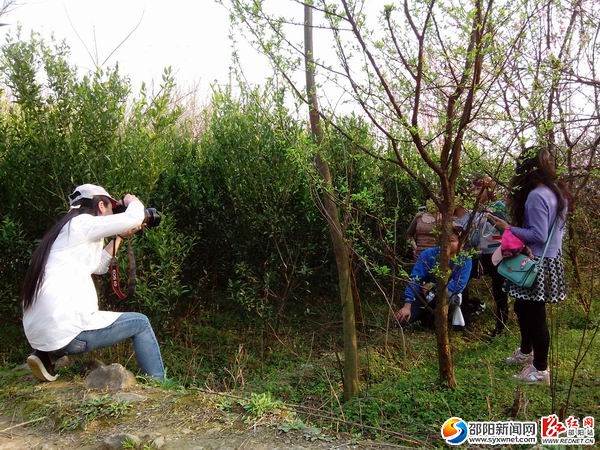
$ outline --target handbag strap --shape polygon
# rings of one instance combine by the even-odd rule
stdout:
[[[558,219],[559,216],[557,211],[556,215],[545,245],[544,250],[540,259],[541,262],[545,256],[546,253],[550,242],[552,238],[554,230],[556,226]]]

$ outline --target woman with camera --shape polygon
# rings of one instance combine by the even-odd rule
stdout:
[[[99,310],[97,294],[91,275],[107,273],[110,262],[125,236],[130,236],[141,228],[144,217],[144,205],[133,195],[127,194],[120,203],[113,199],[104,188],[89,183],[76,188],[69,198],[70,210],[47,232],[34,252],[24,282],[22,297],[24,313],[23,323],[26,336],[34,351],[26,360],[35,377],[42,381],[54,381],[57,377],[54,368],[54,361],[64,355],[78,354],[113,345],[131,337],[139,368],[149,376],[161,380],[166,377],[158,343],[147,317],[143,314],[132,312],[119,313]],[[122,214],[113,214],[113,208],[122,203],[126,209]],[[103,239],[111,236],[116,237],[103,248]]]

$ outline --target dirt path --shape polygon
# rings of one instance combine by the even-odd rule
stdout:
[[[104,442],[108,437],[127,433],[143,438],[147,436],[161,436],[164,443],[163,449],[199,450],[220,449],[253,449],[260,450],[293,449],[371,449],[399,448],[389,445],[363,442],[359,443],[353,440],[340,437],[330,437],[325,441],[317,440],[310,442],[310,438],[298,432],[283,434],[265,427],[259,427],[255,430],[236,432],[223,432],[217,427],[203,431],[187,429],[177,431],[162,427],[158,424],[148,424],[144,428],[128,425],[117,425],[92,432],[88,431],[83,432],[55,433],[43,428],[28,426],[15,428],[0,435],[0,449],[5,450],[28,449],[52,450],[67,449],[80,449],[87,450],[107,448]],[[10,418],[0,416],[0,430],[15,425]],[[148,445],[148,441],[142,441],[142,447]]]
[[[359,440],[349,435],[339,434],[306,425],[288,412],[276,411],[257,417],[248,415],[244,409],[218,396],[200,392],[174,391],[143,385],[115,394],[93,392],[85,389],[82,381],[77,379],[38,384],[26,372],[4,387],[4,397],[0,405],[0,449],[34,449],[47,450],[70,449],[132,448],[197,449],[255,449],[259,450],[292,449],[381,449],[398,448],[398,446]],[[128,439],[123,442],[123,435],[129,435]]]

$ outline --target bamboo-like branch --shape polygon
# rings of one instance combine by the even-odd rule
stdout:
[[[391,11],[386,11],[385,15],[386,21],[390,35],[394,44],[397,54],[406,70],[409,72],[413,79],[416,79],[416,75],[410,66],[401,49],[395,33],[391,21]]]
[[[48,418],[48,416],[45,416],[37,418],[31,420],[14,425],[4,429],[0,430],[0,433],[5,433],[11,430],[37,422]]]
[[[416,128],[418,125],[419,112],[420,108],[421,91],[421,87],[423,79],[424,53],[424,40],[429,21],[432,16],[432,10],[436,0],[431,0],[428,9],[425,21],[424,20],[423,31],[417,36],[418,44],[417,69],[413,108],[413,113],[411,122],[412,126]],[[405,9],[407,9],[407,0],[405,0]],[[406,14],[409,14],[408,10]]]
[[[391,90],[389,83],[379,67],[368,47],[361,33],[355,20],[350,11],[347,0],[341,0],[346,12],[346,15],[352,27],[354,35],[363,51],[367,57],[381,84],[401,123],[407,130],[411,136],[416,147],[425,163],[442,179],[443,173],[441,167],[434,161],[428,153],[423,144],[418,128],[410,125],[397,102]]]
[[[448,53],[440,32],[439,27],[435,18],[435,15],[432,15],[432,20],[434,27],[436,31],[436,35],[442,49],[446,62],[448,68],[451,74],[455,84],[460,83],[454,69],[452,62]]]

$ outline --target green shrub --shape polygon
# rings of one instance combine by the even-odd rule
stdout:
[[[327,261],[327,237],[323,223],[313,203],[307,174],[310,152],[304,131],[284,107],[280,92],[254,91],[237,101],[227,92],[215,92],[210,112],[205,118],[206,128],[197,146],[189,144],[184,151],[186,156],[175,161],[177,168],[161,179],[159,202],[171,203],[173,214],[185,233],[201,235],[194,253],[190,259],[189,276],[206,273],[212,285],[226,287],[235,303],[254,313],[270,315],[272,311],[281,312],[286,303],[306,292],[309,277]]]
[[[22,280],[26,266],[21,262],[27,259],[34,243],[67,208],[67,196],[76,185],[89,182],[103,185],[116,197],[129,192],[136,193],[145,204],[152,198],[159,178],[172,169],[172,161],[179,152],[180,145],[189,142],[189,130],[179,124],[182,110],[171,101],[175,85],[169,70],[165,71],[160,91],[154,96],[143,87],[136,98],[132,97],[129,79],[121,76],[116,68],[108,68],[80,77],[75,68],[68,64],[69,49],[65,45],[45,43],[34,34],[28,42],[10,36],[0,51],[0,78],[14,102],[1,109],[0,146],[0,217],[9,217],[14,226],[3,225],[4,233],[18,233],[19,245],[10,243],[12,253],[3,256],[14,280]],[[157,231],[150,232],[136,245],[141,264],[139,290],[140,306],[151,315],[166,315],[187,290],[179,278],[195,237],[182,235],[167,218]],[[0,309],[12,308],[19,293],[16,284],[0,296]],[[3,272],[0,283],[13,283]]]
[[[375,282],[381,283],[384,288],[404,273],[401,264],[407,252],[405,231],[423,200],[420,186],[394,164],[375,158],[362,149],[366,149],[384,159],[394,160],[395,156],[391,151],[380,147],[369,125],[359,118],[351,116],[342,121],[343,133],[333,129],[328,130],[322,149],[334,175],[334,185],[342,219],[346,229],[346,237],[354,251],[353,262],[358,283],[363,289]],[[423,164],[414,160],[415,169]]]
[[[13,221],[9,216],[5,216],[0,223],[0,247],[2,250],[0,253],[0,315],[6,318],[17,317],[20,315],[21,307],[19,295],[23,275],[28,267],[30,251],[32,243],[26,240],[21,224],[17,221]]]
[[[239,401],[248,414],[254,419],[260,419],[265,415],[279,410],[285,405],[279,400],[273,398],[270,392],[264,393],[252,393],[249,399],[241,401]]]
[[[182,281],[181,274],[185,262],[195,243],[195,237],[183,233],[177,230],[173,219],[168,215],[163,215],[160,226],[146,231],[141,237],[136,237],[134,245],[135,252],[139,255],[137,259],[137,282],[134,303],[137,309],[143,312],[147,312],[149,316],[163,321],[172,314],[174,310],[189,298],[190,288]]]

